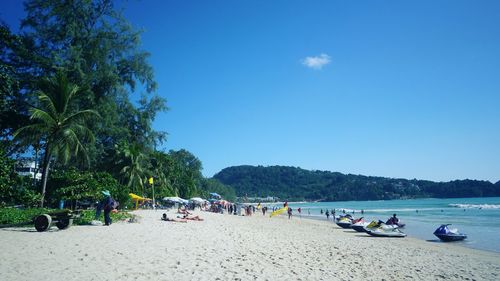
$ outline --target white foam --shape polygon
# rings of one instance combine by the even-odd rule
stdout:
[[[488,204],[460,204],[456,203],[458,204],[449,204],[449,206],[458,208],[467,209],[500,209],[500,205]]]

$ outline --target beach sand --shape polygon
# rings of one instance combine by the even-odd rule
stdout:
[[[409,238],[396,239],[376,238],[349,230],[341,229],[331,222],[302,219],[295,217],[290,220],[284,217],[270,218],[257,214],[247,217],[198,212],[205,220],[201,222],[191,221],[187,223],[164,222],[160,220],[162,210],[133,212],[141,217],[138,223],[117,222],[109,226],[77,226],[61,231],[54,227],[48,232],[38,233],[32,228],[20,228],[0,229],[0,280],[500,280],[500,254],[471,249],[451,244],[430,242]]]

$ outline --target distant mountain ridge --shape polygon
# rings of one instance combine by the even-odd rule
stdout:
[[[257,166],[244,165],[225,168],[212,177],[233,188],[238,196],[260,197],[275,196],[285,200],[332,201],[359,200],[379,200],[432,197],[441,198],[480,197],[493,197],[500,196],[500,180],[494,184],[488,181],[472,180],[457,180],[446,182],[436,182],[424,180],[412,180],[359,175],[343,174],[338,172],[320,171],[311,171],[295,167],[281,166]]]

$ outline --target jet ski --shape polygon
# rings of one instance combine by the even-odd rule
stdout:
[[[406,237],[406,234],[402,232],[397,228],[385,228],[381,226],[380,227],[374,228],[371,229],[367,231],[368,234],[372,236],[379,237],[388,237],[401,238]]]
[[[389,222],[390,223],[386,223],[386,225],[390,225],[395,226],[399,228],[403,228],[405,227],[405,223],[399,222],[395,223]]]
[[[451,229],[447,227],[452,224],[444,224],[439,227],[435,230],[433,234],[439,238],[441,240],[445,242],[459,241],[463,240],[467,238],[467,234],[459,233],[457,229]]]
[[[364,220],[363,217],[360,218],[352,221],[351,228],[356,231],[359,232],[366,232],[365,227],[369,225],[369,223]]]
[[[337,219],[336,224],[341,227],[344,228],[350,228],[352,224],[352,217],[350,216],[341,216],[341,217]]]
[[[398,228],[398,226],[396,225],[386,225],[383,221],[379,220],[377,223],[377,221],[373,221],[366,226],[364,228],[365,232],[367,232],[369,231],[380,227],[385,229],[390,230]]]

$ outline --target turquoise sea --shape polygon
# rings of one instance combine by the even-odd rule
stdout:
[[[307,217],[326,220],[326,216],[320,214],[320,210],[330,210],[335,209],[338,216],[344,210],[348,213],[353,213],[356,218],[362,216],[367,220],[381,220],[385,221],[395,212],[399,219],[407,225],[403,230],[409,236],[425,240],[431,243],[442,243],[433,234],[434,230],[442,224],[452,224],[451,228],[455,228],[468,235],[468,239],[461,242],[453,242],[467,247],[491,251],[500,252],[500,197],[490,197],[488,198],[417,199],[404,200],[360,201],[323,202],[309,203],[290,203],[289,205],[293,210],[294,216],[298,216],[297,209],[302,208],[302,217]],[[360,211],[364,210],[363,216]]]

